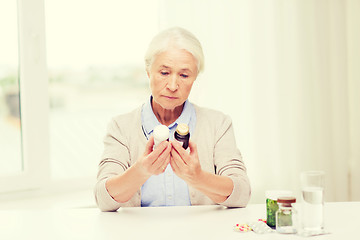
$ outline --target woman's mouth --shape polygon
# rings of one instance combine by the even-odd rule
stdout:
[[[166,98],[170,100],[174,100],[178,98],[177,97],[167,96],[163,96]]]

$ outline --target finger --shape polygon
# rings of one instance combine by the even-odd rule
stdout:
[[[161,172],[164,172],[165,171],[167,167],[170,162],[170,157],[171,159],[170,155],[171,154],[169,154],[161,167]]]
[[[180,169],[182,168],[185,168],[186,167],[186,163],[183,160],[179,153],[174,149],[171,150],[172,162],[173,160]]]
[[[195,156],[199,155],[198,154],[197,146],[193,141],[189,140],[189,143],[190,155]]]
[[[156,158],[152,164],[153,168],[159,170],[157,169],[161,169],[166,161],[167,161],[167,159],[170,155],[171,148],[171,144],[170,142],[166,142],[167,144],[167,146],[163,152],[159,155],[157,159]]]
[[[175,174],[178,174],[180,171],[179,167],[173,157],[171,155],[170,160],[170,164]]]
[[[182,146],[178,141],[174,140],[170,142],[173,144],[172,145],[178,152],[183,151],[185,151]]]
[[[174,148],[176,151],[180,156],[184,163],[185,162],[187,164],[189,163],[190,159],[189,160],[189,155],[184,148],[183,148],[181,144],[176,141],[172,141],[173,150]]]
[[[169,144],[169,142],[165,141],[161,142],[149,155],[149,156],[153,161],[151,162],[153,162],[165,151]]]
[[[152,152],[154,143],[154,138],[155,137],[151,136],[148,141],[145,147],[145,150],[144,155],[148,155]]]
[[[169,148],[168,146],[169,151],[166,150],[163,154],[167,155],[167,158],[166,156],[165,161],[160,160],[160,159],[157,161],[156,162],[158,166],[159,167],[155,167],[153,168],[157,168],[157,174],[161,174],[161,173],[165,172],[165,171],[167,167],[170,162],[171,154],[170,156],[171,145],[169,142]],[[161,155],[160,158],[162,157]]]

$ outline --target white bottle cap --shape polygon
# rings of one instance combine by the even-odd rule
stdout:
[[[169,128],[167,126],[163,125],[159,125],[155,127],[153,132],[154,140],[154,148],[163,141],[167,140],[169,137]]]

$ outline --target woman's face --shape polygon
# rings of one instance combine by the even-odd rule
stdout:
[[[156,56],[155,59],[147,73],[150,80],[150,86],[153,98],[154,101],[164,109],[169,110],[173,110],[185,102],[189,95],[193,84],[197,76],[197,62],[193,55],[185,50],[173,48],[171,48]]]

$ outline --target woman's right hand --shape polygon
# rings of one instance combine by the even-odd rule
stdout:
[[[138,160],[135,164],[139,170],[142,175],[148,178],[153,175],[157,175],[163,173],[170,161],[171,142],[167,141],[164,141],[161,143],[153,150],[154,141],[154,137],[152,135],[148,141],[146,145],[144,153]]]
[[[131,167],[121,174],[111,177],[106,181],[105,186],[111,197],[118,202],[123,203],[129,201],[133,196],[146,181],[150,177],[164,172],[166,168],[170,161],[171,142],[165,141],[160,144],[153,150],[154,140],[151,136],[146,145],[144,153]]]

